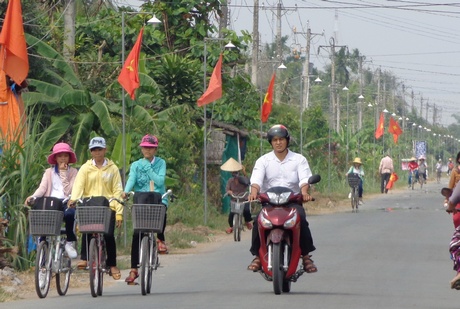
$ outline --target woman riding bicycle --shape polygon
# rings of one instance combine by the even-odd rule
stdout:
[[[140,145],[143,157],[131,164],[129,175],[123,195],[125,197],[127,192],[134,190],[136,192],[156,192],[161,197],[165,193],[166,165],[166,161],[156,155],[159,143],[157,137],[152,135],[145,135],[142,139]],[[133,283],[138,278],[139,274],[137,269],[139,260],[139,233],[133,233],[131,252],[131,270],[128,276],[125,280],[128,284]],[[166,212],[165,214],[162,234],[157,232],[157,243],[159,253],[167,253],[168,249],[165,242],[164,230],[166,226]],[[160,202],[167,207],[169,198],[165,198]]]
[[[227,181],[226,188],[226,192],[231,198],[233,202],[237,200],[231,196],[233,195],[240,195],[248,191],[249,184],[249,180],[247,177],[239,175],[239,171],[243,170],[243,166],[234,159],[230,158],[221,166],[221,170],[231,172],[233,176]],[[253,226],[251,222],[252,220],[248,202],[246,203],[244,207],[243,214],[246,226],[250,231]],[[227,235],[233,233],[233,221],[234,213],[230,211],[229,213],[228,220],[229,226],[226,230]],[[247,201],[247,195],[244,199],[244,201]]]
[[[359,176],[360,180],[358,187],[359,201],[359,205],[362,205],[363,191],[363,190],[364,171],[361,160],[358,156],[352,161],[353,165],[348,169],[347,175],[350,174],[356,174]]]
[[[69,164],[76,163],[77,159],[75,154],[68,143],[57,143],[53,148],[52,152],[48,157],[47,162],[53,166],[47,169],[46,169],[38,189],[30,196],[26,199],[25,204],[29,204],[33,198],[48,196],[65,200],[69,198],[78,170],[70,166]],[[73,231],[75,219],[75,209],[71,208],[72,207],[67,208],[67,203],[63,203],[63,207],[67,241],[65,249],[69,257],[73,259],[77,257],[77,253],[74,242],[77,240],[74,231]]]
[[[82,165],[77,175],[72,191],[70,205],[74,206],[78,199],[92,197],[103,196],[108,199],[114,197],[120,200],[123,192],[121,176],[118,168],[113,161],[106,158],[106,142],[104,138],[100,137],[94,137],[89,144],[89,148],[92,158]],[[116,280],[120,280],[121,274],[117,266],[116,256],[117,258],[115,236],[107,234],[104,235],[107,251],[107,259],[106,263],[110,268],[109,274]],[[87,242],[89,241],[85,235],[82,239],[81,254],[81,261],[77,263],[77,268],[84,269],[87,267]],[[116,212],[116,227],[120,228],[122,223],[123,215],[123,205],[113,200],[110,204],[111,209]],[[110,230],[114,230],[111,226]],[[115,225],[112,221],[111,224]]]
[[[417,160],[415,157],[411,157],[408,166],[409,173],[408,182],[408,187],[410,188],[412,184],[412,177],[415,176],[414,183],[418,177],[417,173],[418,165]]]

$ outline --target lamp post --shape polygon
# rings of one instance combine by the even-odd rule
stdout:
[[[207,166],[207,132],[206,109],[206,105],[204,105],[204,136],[203,156],[204,162],[203,180],[204,202],[204,224],[207,225]],[[207,75],[207,48],[206,41],[223,41],[228,39],[220,38],[214,38],[206,37],[204,38],[203,71],[203,84],[204,88],[203,93],[205,93],[207,89],[206,77]],[[233,48],[236,46],[229,42],[224,48]]]
[[[126,115],[125,117],[126,110],[125,93],[125,89],[122,87],[122,162],[123,160],[122,169],[122,182],[124,187],[126,181]],[[122,66],[124,66],[125,58],[125,14],[134,15],[145,14],[149,14],[154,16],[147,21],[148,24],[157,24],[162,23],[154,15],[153,13],[149,12],[124,12],[123,10],[122,15]],[[123,220],[124,238],[124,245],[126,246],[127,241],[126,236],[127,235],[126,230],[127,226],[126,225],[126,220]]]
[[[346,164],[348,164],[349,160],[349,88],[347,88],[346,86],[341,90],[346,91],[347,96],[346,109],[346,126],[347,130],[346,135]]]
[[[309,104],[310,86],[310,77],[314,77],[313,75],[309,75],[305,76],[302,75],[300,78],[300,152],[303,156],[303,114],[306,108],[308,108]],[[306,98],[305,103],[304,105],[303,94],[303,78],[307,78],[306,87],[307,87],[306,92]],[[315,80],[315,83],[321,83],[322,81],[318,76]]]
[[[125,89],[122,87],[122,146],[123,168],[122,175],[123,185],[125,184],[126,164],[126,134],[125,129],[126,125],[125,112],[126,107],[125,98]],[[148,20],[147,23],[155,25],[161,23],[154,15],[152,12],[127,12],[123,11],[122,14],[122,66],[124,65],[125,59],[125,14],[134,15],[149,14],[154,16]]]

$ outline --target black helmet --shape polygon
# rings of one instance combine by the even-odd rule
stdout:
[[[279,124],[271,127],[267,133],[267,138],[270,144],[271,144],[272,139],[276,136],[277,137],[286,138],[289,146],[290,137],[288,129],[283,125],[279,125]]]

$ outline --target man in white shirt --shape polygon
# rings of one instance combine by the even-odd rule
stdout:
[[[290,137],[289,133],[286,127],[282,125],[275,125],[267,132],[267,138],[273,149],[274,150],[264,155],[257,160],[251,175],[251,190],[248,200],[252,201],[256,200],[259,193],[264,192],[271,187],[280,186],[291,188],[295,193],[301,192],[304,203],[313,200],[308,193],[309,186],[308,179],[312,174],[308,163],[305,157],[288,149]],[[302,205],[292,205],[297,211],[300,217],[300,244],[304,269],[308,273],[317,272],[317,268],[311,259],[309,253],[315,250],[305,211]],[[258,253],[260,246],[260,240],[257,225],[257,220],[255,220],[250,251],[255,257],[248,267],[248,270],[257,271],[260,269],[261,265]]]

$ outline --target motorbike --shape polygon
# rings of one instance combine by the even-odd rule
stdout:
[[[289,188],[281,187],[274,187],[259,195],[259,199],[262,204],[262,209],[258,216],[258,232],[260,236],[261,245],[259,251],[259,256],[261,260],[261,269],[259,272],[265,280],[273,282],[273,289],[275,294],[288,293],[291,288],[291,282],[296,282],[299,277],[305,272],[302,263],[300,263],[301,251],[299,243],[300,235],[300,217],[297,213],[296,208],[290,206],[294,203],[302,205],[302,196],[300,193],[296,194]],[[308,183],[311,184],[318,183],[321,179],[320,175],[314,175],[309,178]]]

